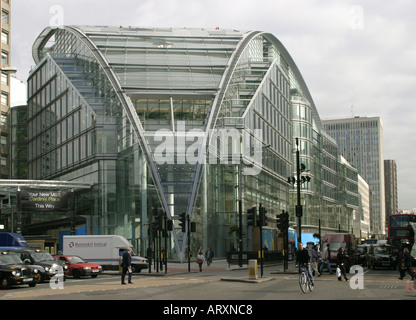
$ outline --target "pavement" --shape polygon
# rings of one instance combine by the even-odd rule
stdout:
[[[256,281],[254,282],[267,281],[275,278],[271,275],[297,273],[297,270],[294,265],[293,261],[288,263],[288,268],[285,270],[283,262],[279,262],[272,264],[263,265],[263,270],[267,270],[268,275],[265,277],[260,277],[261,267],[259,263],[257,269],[258,279],[249,279],[249,268],[247,264],[243,264],[241,267],[234,264],[229,265],[226,259],[216,259],[208,267],[205,261],[202,268],[202,273],[222,273],[222,275],[227,274],[221,279],[227,281]],[[158,276],[165,276],[189,273],[200,273],[198,264],[194,261],[190,261],[190,265],[187,261],[182,263],[176,262],[168,262],[167,271],[159,269],[158,273],[154,268],[154,263],[152,266],[152,272],[150,273],[146,270],[142,270],[141,275]],[[233,271],[244,271],[245,269],[248,273],[236,272]]]

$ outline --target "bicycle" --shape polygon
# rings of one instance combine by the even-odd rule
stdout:
[[[307,271],[304,266],[299,265],[300,274],[299,275],[299,284],[301,289],[303,293],[305,293],[309,290],[311,293],[313,290],[314,286],[311,279],[310,278]]]

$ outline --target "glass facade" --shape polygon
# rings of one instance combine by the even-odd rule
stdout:
[[[358,192],[356,170],[340,163],[336,143],[323,132],[319,117],[308,90],[293,60],[278,40],[269,33],[231,30],[181,29],[147,29],[141,28],[68,26],[60,28],[46,28],[35,41],[33,55],[37,65],[28,78],[28,179],[47,179],[93,183],[92,189],[76,195],[76,213],[87,217],[87,234],[120,234],[131,240],[139,253],[144,254],[150,242],[149,225],[158,211],[164,211],[175,227],[167,236],[169,256],[182,260],[187,249],[185,240],[188,230],[182,233],[178,219],[184,211],[196,225],[196,232],[191,232],[191,249],[212,247],[217,257],[225,256],[227,251],[238,246],[239,199],[242,203],[243,249],[254,249],[251,230],[247,227],[246,210],[260,204],[266,207],[269,219],[267,229],[277,231],[274,216],[288,209],[294,222],[294,194],[286,179],[293,174],[294,138],[299,137],[302,162],[309,169],[313,179],[302,187],[302,196],[305,203],[304,224],[315,230],[320,219],[328,229],[342,227],[348,229]]]

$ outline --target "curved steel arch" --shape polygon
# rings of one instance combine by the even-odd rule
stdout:
[[[312,97],[304,79],[295,62],[287,50],[284,46],[273,34],[267,33],[262,33],[265,37],[271,41],[278,49],[278,50],[284,59],[288,64],[302,90],[302,92],[306,97],[306,98],[312,106],[313,118],[321,130],[323,127],[321,120]]]

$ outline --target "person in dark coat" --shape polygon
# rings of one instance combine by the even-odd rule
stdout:
[[[311,272],[310,265],[310,257],[307,249],[303,247],[303,243],[299,242],[298,249],[295,254],[295,259],[296,267],[299,267],[299,274],[301,271],[301,269],[305,269],[306,273],[307,272],[312,285],[314,285],[314,279]]]
[[[127,272],[128,274],[128,283],[132,284],[131,278],[132,278],[131,259],[131,253],[132,249],[130,247],[128,250],[123,253],[121,267],[122,267],[122,271],[121,284],[123,285],[127,284],[125,282],[125,276]]]
[[[345,252],[343,247],[340,247],[338,251],[337,258],[337,268],[340,268],[341,272],[341,273],[344,277],[345,280],[348,281],[348,279],[346,275],[346,264],[347,260],[349,257]],[[337,280],[342,281],[341,278],[341,276],[339,276]]]

